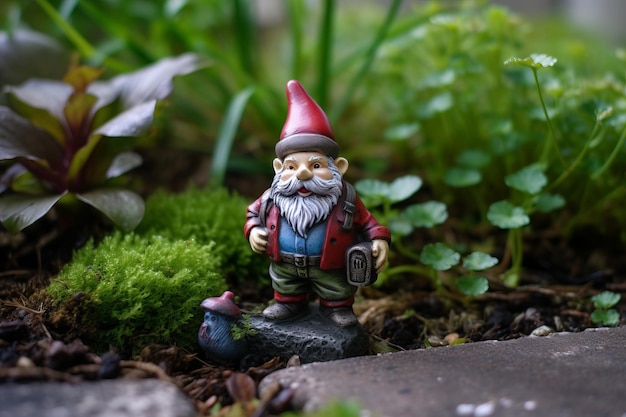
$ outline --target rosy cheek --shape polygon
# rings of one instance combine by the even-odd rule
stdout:
[[[319,178],[324,180],[328,180],[332,179],[332,173],[330,170],[326,169],[320,169],[315,171],[315,176]]]
[[[289,170],[288,171],[284,171],[280,176],[281,180],[285,181],[290,179],[292,177],[295,172],[296,171]]]

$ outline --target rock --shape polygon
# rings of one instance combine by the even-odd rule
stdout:
[[[533,330],[530,335],[531,336],[541,337],[546,336],[552,333],[553,333],[553,329],[546,325],[543,325]]]
[[[131,380],[118,379],[102,381],[75,383],[48,383],[4,384],[0,390],[0,417],[21,417],[40,416],[69,417],[80,416],[105,417],[196,417],[196,410],[190,399],[183,394],[175,385],[157,379]]]
[[[249,317],[251,327],[256,331],[255,335],[249,337],[248,342],[250,354],[264,358],[278,357],[287,358],[298,354],[301,363],[322,362],[364,355],[368,353],[369,347],[369,336],[360,324],[344,328],[339,327],[327,318],[321,315],[317,305],[311,304],[305,315],[286,322],[273,322],[266,320],[261,315],[253,315]]]

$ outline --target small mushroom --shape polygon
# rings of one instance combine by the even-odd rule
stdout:
[[[235,338],[232,333],[233,327],[238,326],[242,320],[242,314],[240,309],[234,302],[234,294],[230,291],[226,291],[219,297],[214,297],[208,298],[202,301],[201,306],[205,311],[204,320],[198,332],[198,343],[208,358],[221,362],[231,363],[239,361],[247,352],[247,342],[244,337]]]

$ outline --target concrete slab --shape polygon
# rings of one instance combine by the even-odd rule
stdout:
[[[103,417],[195,417],[197,413],[192,401],[177,387],[170,383],[154,379],[134,380],[123,380],[84,382],[75,384],[69,383],[42,382],[21,384],[13,383],[0,385],[0,417],[75,417],[80,416]]]
[[[289,368],[271,374],[263,380],[260,387],[261,393],[270,383],[278,381],[284,386],[296,386],[293,406],[310,412],[337,398],[357,400],[372,416],[474,416],[478,417],[523,416],[576,417],[601,416],[626,417],[626,327],[612,329],[598,329],[577,333],[558,333],[542,337],[533,336],[502,342],[483,342],[354,358]]]

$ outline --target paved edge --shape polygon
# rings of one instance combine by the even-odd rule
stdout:
[[[366,411],[378,416],[430,416],[434,415],[515,416],[549,416],[586,417],[590,415],[624,417],[626,412],[626,327],[611,329],[592,329],[579,333],[555,333],[542,337],[531,336],[507,341],[487,341],[454,346],[416,350],[311,364],[285,369],[271,374],[262,381],[260,386],[261,396],[265,387],[274,382],[295,388],[293,408],[312,411],[337,398],[358,400]]]

